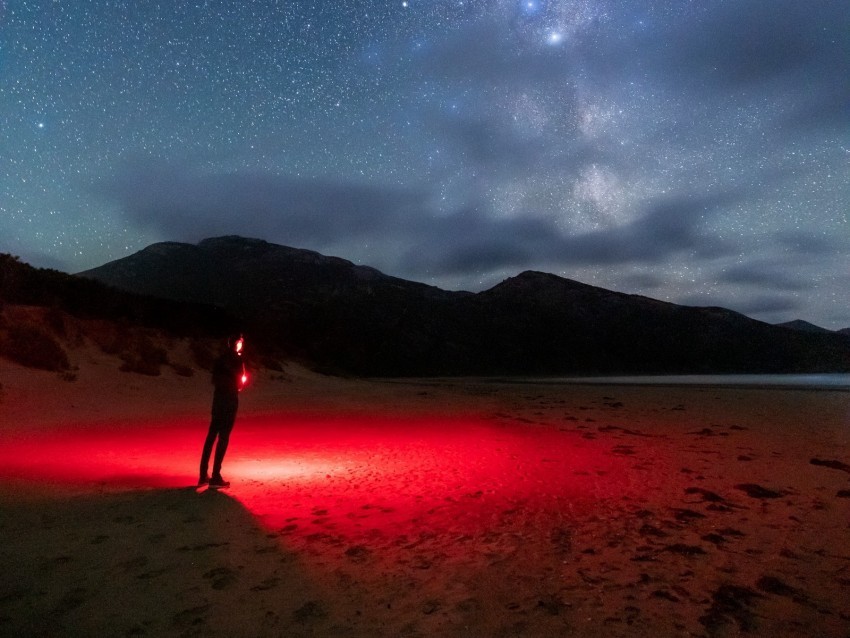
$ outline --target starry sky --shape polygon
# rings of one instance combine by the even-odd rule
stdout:
[[[603,287],[691,305],[720,305],[771,323],[801,318],[834,330],[850,324],[850,4],[843,0],[0,0],[0,248],[34,264],[75,273],[127,255],[157,241],[192,241],[232,233],[343,257],[393,275],[454,289],[480,290],[527,269],[542,270]]]

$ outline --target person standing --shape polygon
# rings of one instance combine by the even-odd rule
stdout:
[[[207,484],[211,487],[228,487],[230,483],[224,480],[221,474],[222,463],[226,452],[238,409],[238,396],[247,379],[242,358],[244,339],[240,336],[228,339],[228,348],[215,362],[212,373],[212,380],[214,387],[210,427],[203,448],[200,465],[199,487]],[[211,477],[207,472],[214,442],[216,447]]]

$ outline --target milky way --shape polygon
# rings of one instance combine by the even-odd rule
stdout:
[[[195,241],[213,235],[237,234],[341,256],[395,275],[450,288],[477,290],[526,269],[542,270],[609,288],[692,305],[721,305],[770,322],[802,318],[832,329],[850,327],[850,6],[845,0],[555,1],[534,0],[262,1],[0,0],[0,249],[42,266],[75,272],[127,255],[157,240]]]

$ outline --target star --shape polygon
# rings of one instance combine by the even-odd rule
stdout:
[[[160,241],[193,241],[219,234],[241,234],[357,260],[394,275],[452,288],[473,288],[528,269],[542,269],[617,290],[683,302],[705,299],[772,323],[802,318],[833,329],[850,327],[847,285],[850,130],[846,125],[846,87],[834,78],[850,76],[850,58],[844,53],[847,0],[819,0],[817,12],[794,0],[693,2],[558,0],[387,0],[176,2],[166,20],[152,3],[1,2],[0,41],[15,43],[4,51],[0,103],[0,249],[32,263],[80,272]],[[683,263],[698,275],[693,285],[679,275]],[[790,269],[797,273],[796,288],[787,283]]]
[[[534,0],[528,0],[523,4],[523,8],[526,13],[532,14],[537,12],[539,8],[539,4]]]

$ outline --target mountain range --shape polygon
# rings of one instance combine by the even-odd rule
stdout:
[[[480,293],[448,291],[384,274],[375,269],[319,253],[236,236],[210,238],[195,244],[168,242],[154,244],[134,254],[79,274],[121,289],[167,299],[214,305],[239,318],[243,330],[267,352],[304,360],[325,371],[372,376],[763,373],[850,371],[850,339],[846,334],[766,324],[727,309],[686,307],[645,297],[610,291],[542,272],[526,271]]]

